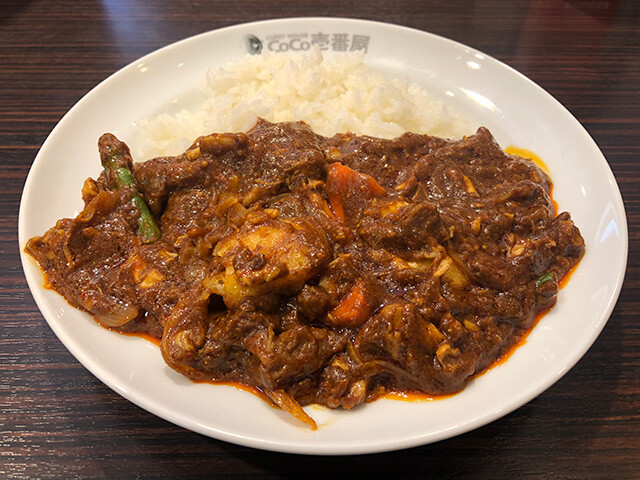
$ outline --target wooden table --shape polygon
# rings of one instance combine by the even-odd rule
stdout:
[[[29,1],[3,0],[0,4],[0,298],[0,478],[193,478],[201,476],[268,478],[294,478],[320,471],[330,479],[362,474],[370,478],[576,478],[640,479],[640,187],[640,3],[630,0],[393,1],[372,0],[361,6],[338,1],[308,2],[298,0],[213,2],[178,0]],[[629,220],[630,250],[627,274],[620,299],[603,333],[578,365],[549,390],[511,414],[475,431],[438,443],[399,452],[356,457],[309,457],[264,452],[216,441],[175,426],[140,409],[106,387],[75,360],[52,333],[31,297],[18,259],[17,220],[20,195],[32,161],[50,131],[70,107],[99,82],[136,58],[167,44],[204,31],[251,20],[308,15],[356,17],[393,22],[446,36],[492,55],[519,70],[551,93],[579,119],[601,147],[620,185]]]

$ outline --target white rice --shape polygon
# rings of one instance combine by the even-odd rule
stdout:
[[[420,85],[407,79],[392,78],[374,71],[364,63],[365,55],[361,52],[341,53],[325,58],[319,48],[306,53],[267,53],[249,56],[219,68],[209,70],[202,84],[206,99],[201,109],[181,111],[174,115],[164,114],[140,121],[137,125],[141,140],[137,154],[139,159],[163,155],[176,155],[185,150],[198,136],[216,132],[232,132],[245,131],[252,127],[258,116],[274,122],[304,120],[319,134],[327,136],[349,131],[362,135],[392,138],[408,131],[446,137],[456,137],[470,133],[466,120],[439,101],[432,100]]]

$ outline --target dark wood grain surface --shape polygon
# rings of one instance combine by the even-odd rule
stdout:
[[[0,11],[0,478],[298,478],[304,476],[394,478],[640,479],[640,101],[640,2],[632,0],[554,0],[468,1],[372,0],[360,3],[329,0],[314,2],[286,0],[267,2],[241,0],[212,2],[179,0],[28,1],[1,0]],[[582,360],[561,380],[533,401],[503,418],[475,431],[435,444],[392,453],[351,457],[310,457],[263,452],[221,442],[179,428],[144,411],[110,390],[80,365],[52,333],[31,297],[18,259],[17,224],[20,195],[31,164],[47,135],[68,109],[99,82],[136,58],[177,40],[209,30],[250,20],[309,15],[365,18],[396,23],[443,35],[481,50],[513,66],[549,91],[577,117],[601,147],[620,185],[629,221],[630,249],[626,279],[616,307],[604,331]]]

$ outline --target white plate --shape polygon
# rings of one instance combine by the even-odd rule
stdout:
[[[134,121],[164,111],[173,111],[192,98],[206,69],[246,55],[249,35],[259,38],[265,48],[304,48],[311,34],[346,34],[349,43],[357,39],[367,42],[367,63],[374,68],[409,77],[421,83],[435,98],[444,100],[478,125],[487,125],[503,146],[513,144],[533,150],[546,161],[555,184],[554,197],[562,210],[569,210],[587,242],[586,254],[567,287],[561,291],[556,307],[539,323],[522,347],[506,362],[470,383],[462,393],[447,399],[417,402],[382,400],[347,411],[331,411],[318,407],[307,407],[321,428],[314,432],[250,394],[232,387],[193,383],[164,365],[157,347],[141,339],[112,333],[97,325],[89,316],[69,306],[60,295],[43,288],[43,276],[32,260],[22,253],[23,267],[34,298],[55,334],[86,368],[121,395],[149,411],[176,424],[211,437],[268,450],[314,454],[349,454],[385,451],[429,443],[469,431],[509,413],[545,390],[569,370],[590,347],[609,317],[619,293],[626,266],[628,239],[624,208],[615,179],[598,147],[574,117],[545,91],[509,67],[469,47],[427,33],[393,25],[348,19],[296,18],[245,24],[206,33],[163,48],[122,69],[92,90],[68,112],[51,133],[35,159],[24,189],[19,216],[19,240],[22,248],[30,237],[41,234],[60,218],[74,216],[82,207],[80,192],[84,178],[100,174],[96,142],[101,133],[111,131],[127,142],[135,138]]]

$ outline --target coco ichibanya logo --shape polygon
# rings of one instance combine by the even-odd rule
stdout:
[[[274,34],[265,36],[263,40],[254,35],[248,35],[244,38],[247,50],[250,54],[260,54],[263,50],[274,52],[306,51],[317,45],[321,50],[328,51],[344,52],[361,50],[367,52],[371,36],[356,34],[345,33],[301,32],[300,33]]]

